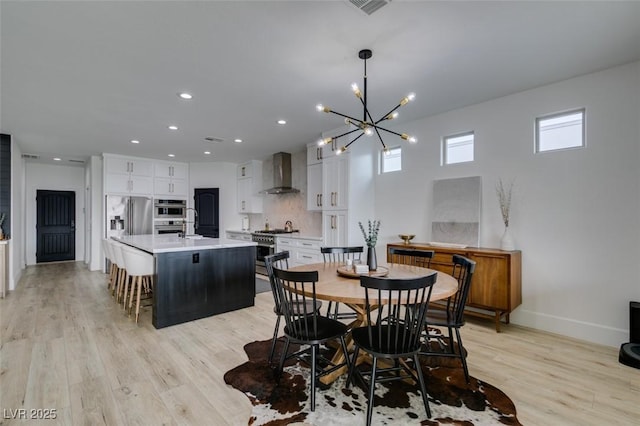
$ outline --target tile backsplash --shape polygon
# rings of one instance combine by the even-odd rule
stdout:
[[[250,214],[250,226],[252,230],[264,229],[267,218],[271,229],[284,227],[286,220],[291,220],[295,229],[299,230],[301,235],[322,237],[322,212],[308,212],[306,203],[307,187],[306,151],[291,154],[292,168],[292,186],[301,191],[297,193],[264,195],[263,204],[263,214]],[[273,162],[271,157],[263,161],[263,188],[273,187]]]

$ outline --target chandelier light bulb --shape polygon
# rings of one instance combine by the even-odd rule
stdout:
[[[336,152],[336,155],[340,155],[348,149],[345,147],[341,147],[343,148],[339,148]]]
[[[323,138],[318,141],[318,145],[320,146],[325,145],[331,143],[332,139],[331,137],[325,137],[327,138]]]
[[[413,144],[417,143],[417,139],[415,137],[411,136],[410,136],[408,140],[409,142]]]
[[[367,136],[371,136],[373,133],[373,129],[372,131],[371,127],[365,127],[364,130],[364,134]]]
[[[357,96],[355,97],[361,98],[362,96],[362,94],[357,84],[356,83],[352,83],[351,88],[354,93]]]
[[[316,107],[317,111],[322,112],[323,112],[324,108],[325,107],[321,104],[317,104]]]
[[[400,105],[403,106],[407,104],[409,102],[414,100],[416,95],[413,92],[409,94],[404,98],[400,101]]]
[[[384,155],[388,155],[386,156],[390,155],[390,151],[389,148],[386,147],[383,149]]]

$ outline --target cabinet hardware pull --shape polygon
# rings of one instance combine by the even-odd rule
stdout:
[[[323,195],[324,194],[319,194],[320,198],[320,202],[319,206],[322,207],[323,203],[322,199]]]

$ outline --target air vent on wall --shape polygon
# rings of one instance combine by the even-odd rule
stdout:
[[[38,155],[28,154],[22,154],[22,158],[27,159],[38,159],[39,157]]]
[[[67,160],[70,162],[84,164],[84,161],[82,160],[72,159]]]
[[[349,0],[349,2],[364,12],[370,15],[392,1],[390,0]]]
[[[223,138],[213,137],[205,137],[205,140],[208,142],[214,142],[219,143],[224,142],[224,140]]]

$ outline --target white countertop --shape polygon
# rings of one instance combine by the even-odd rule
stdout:
[[[256,242],[235,240],[223,238],[214,238],[202,237],[198,235],[193,238],[179,238],[176,234],[166,235],[138,235],[115,237],[112,239],[151,253],[160,253],[215,249],[221,249],[235,247],[256,246]]]

